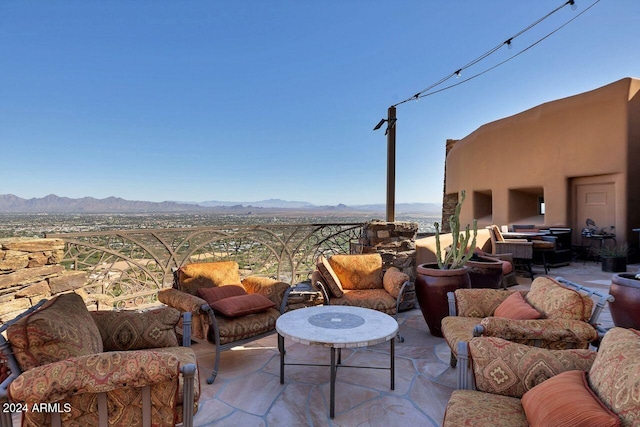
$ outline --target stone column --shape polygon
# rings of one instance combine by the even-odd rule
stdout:
[[[449,139],[446,141],[445,162],[445,169],[443,181],[443,193],[442,214],[441,233],[447,233],[451,232],[449,225],[449,218],[454,214],[456,205],[458,201],[458,195],[454,194],[448,195],[446,189],[446,157],[455,144],[459,141],[457,140]]]
[[[415,291],[413,284],[415,281],[415,262],[416,258],[415,241],[418,229],[418,224],[413,222],[405,222],[401,221],[389,222],[375,220],[365,224],[363,228],[363,235],[361,239],[362,249],[362,253],[380,253],[382,257],[384,271],[393,266],[398,268],[401,271],[409,275],[412,284],[410,288],[406,290],[405,297],[405,302],[401,304],[401,310],[405,310],[413,308],[415,304]]]

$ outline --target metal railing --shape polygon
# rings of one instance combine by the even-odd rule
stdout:
[[[155,303],[158,289],[172,286],[173,270],[187,263],[233,260],[239,263],[242,278],[249,275],[261,275],[273,277],[291,284],[306,279],[315,266],[315,261],[320,254],[349,253],[350,243],[361,238],[363,223],[330,223],[332,224],[242,225],[184,228],[123,230],[51,234],[47,234],[46,238],[57,238],[65,241],[64,255],[61,262],[67,269],[87,272],[88,281],[83,290],[105,304],[118,308],[142,306]]]

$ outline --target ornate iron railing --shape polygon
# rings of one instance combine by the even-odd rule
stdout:
[[[262,225],[249,226],[239,225],[189,228],[122,230],[113,231],[46,234],[47,238],[58,238],[65,241],[65,251],[62,262],[68,269],[86,271],[89,279],[83,290],[119,308],[155,303],[158,289],[171,286],[174,269],[191,262],[233,260],[239,263],[242,276],[253,275],[270,276],[292,284],[307,278],[314,267],[315,261],[320,254],[349,253],[350,243],[359,239],[362,233],[362,223],[334,223],[330,224]]]

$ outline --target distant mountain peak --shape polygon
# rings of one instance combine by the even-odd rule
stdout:
[[[358,205],[347,205],[342,203],[332,206],[319,206],[303,201],[288,201],[280,199],[270,199],[254,202],[227,202],[217,201],[195,202],[186,202],[166,201],[162,202],[132,201],[113,196],[102,199],[91,197],[74,198],[62,197],[52,194],[39,198],[24,199],[12,194],[0,195],[0,213],[158,213],[181,212],[211,212],[215,210],[240,210],[249,208],[279,210],[298,210],[307,211],[320,210],[324,212],[336,211],[345,212],[353,211],[364,212],[384,212],[386,208],[384,204]],[[442,205],[434,203],[400,203],[395,206],[396,213],[440,213]]]

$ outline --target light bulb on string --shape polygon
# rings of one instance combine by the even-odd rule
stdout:
[[[575,0],[570,0],[569,2],[571,9],[575,11],[577,8],[577,3],[576,5]]]
[[[510,51],[513,47],[512,42],[512,39],[508,39],[505,43]]]
[[[455,72],[456,78],[460,78],[461,74],[461,71],[463,70],[460,69]]]

